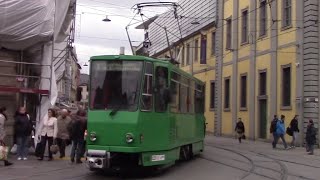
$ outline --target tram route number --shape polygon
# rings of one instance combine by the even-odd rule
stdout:
[[[152,162],[159,161],[164,161],[165,159],[165,155],[152,155],[151,160]]]

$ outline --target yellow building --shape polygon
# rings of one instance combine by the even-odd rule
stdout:
[[[238,118],[242,118],[246,129],[246,136],[252,139],[270,139],[269,127],[274,115],[285,115],[285,127],[289,126],[290,122],[295,115],[300,115],[299,122],[300,131],[299,142],[303,142],[305,129],[309,118],[313,118],[317,125],[319,120],[318,98],[319,80],[319,53],[318,49],[319,41],[319,29],[314,24],[313,17],[319,17],[319,1],[279,0],[275,1],[263,0],[224,0],[219,9],[219,14],[223,20],[218,22],[217,32],[222,33],[222,37],[216,65],[219,79],[216,83],[220,93],[219,100],[221,104],[215,124],[221,124],[217,130],[220,135],[234,136],[234,128]],[[315,66],[311,67],[314,62]]]
[[[199,29],[185,28],[192,32],[172,42],[170,37],[170,48],[165,48],[165,36],[162,36],[163,41],[152,41],[159,38],[159,28],[149,28],[149,35],[152,42],[156,42],[158,47],[151,48],[150,55],[156,57],[170,56],[169,49],[173,49],[173,57],[179,60],[182,69],[192,74],[206,83],[206,93],[205,114],[208,125],[206,130],[216,135],[235,136],[234,126],[240,117],[243,121],[246,129],[245,135],[250,139],[259,140],[271,140],[269,129],[274,115],[280,116],[285,115],[285,127],[289,126],[291,120],[295,115],[299,115],[299,126],[300,130],[298,142],[303,145],[308,120],[313,119],[317,128],[320,120],[319,100],[320,96],[319,89],[320,82],[319,65],[320,53],[319,49],[320,39],[319,19],[320,13],[320,1],[314,0],[240,0],[230,0],[216,1],[212,0],[212,9],[216,10],[212,21]],[[166,27],[166,21],[160,20],[156,24],[162,23]],[[169,28],[168,32],[178,32]]]

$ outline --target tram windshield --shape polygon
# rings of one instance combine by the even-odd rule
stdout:
[[[142,75],[142,71],[143,61],[126,61],[116,60],[114,61],[93,61],[91,65],[91,75],[90,105],[90,109],[101,110],[119,110],[136,111],[138,106],[138,100],[139,94]]]

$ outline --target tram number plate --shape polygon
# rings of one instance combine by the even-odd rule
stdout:
[[[151,160],[151,161],[155,162],[153,161],[164,161],[165,159],[165,155],[152,155]]]

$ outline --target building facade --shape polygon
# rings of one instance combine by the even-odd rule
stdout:
[[[246,135],[252,139],[270,139],[269,127],[274,115],[286,115],[285,123],[287,128],[293,116],[299,115],[299,125],[301,132],[299,136],[299,143],[303,144],[308,120],[313,119],[318,128],[319,116],[319,45],[319,28],[317,20],[319,16],[319,1],[281,0],[277,1],[257,0],[225,0],[221,7],[220,15],[224,21],[217,26],[221,28],[221,50],[217,53],[218,59],[216,66],[217,70],[216,79],[217,86],[216,95],[216,104],[221,106],[216,111],[215,124],[219,125],[214,129],[218,134],[230,136],[234,134],[235,123],[239,117],[243,119],[246,129]]]
[[[180,29],[186,29],[178,39],[179,26],[174,26],[170,29],[172,22],[167,22],[160,16],[153,23],[149,24],[149,34],[151,45],[148,49],[149,55],[157,58],[172,57],[179,61],[179,66],[184,70],[192,74],[206,83],[206,94],[205,113],[207,124],[207,131],[224,136],[235,136],[234,128],[238,118],[242,119],[246,128],[246,136],[254,140],[270,140],[272,135],[268,132],[274,115],[286,115],[285,124],[287,128],[291,120],[295,115],[299,115],[299,125],[300,131],[298,140],[300,145],[304,144],[306,128],[309,119],[313,119],[317,129],[320,119],[319,98],[319,58],[319,31],[320,1],[314,0],[301,1],[297,0],[224,0],[222,1],[212,1],[203,8],[204,2],[193,2],[193,11],[205,12],[208,6],[213,10],[206,14],[199,15],[194,12],[189,17],[193,19],[185,28],[182,24]],[[170,47],[166,46],[166,35],[159,33],[159,28],[157,24],[167,27],[168,36]],[[177,2],[183,5],[184,12],[189,12],[187,4],[192,2],[186,0]],[[211,21],[194,22],[202,18]],[[195,28],[190,28],[190,23]]]

